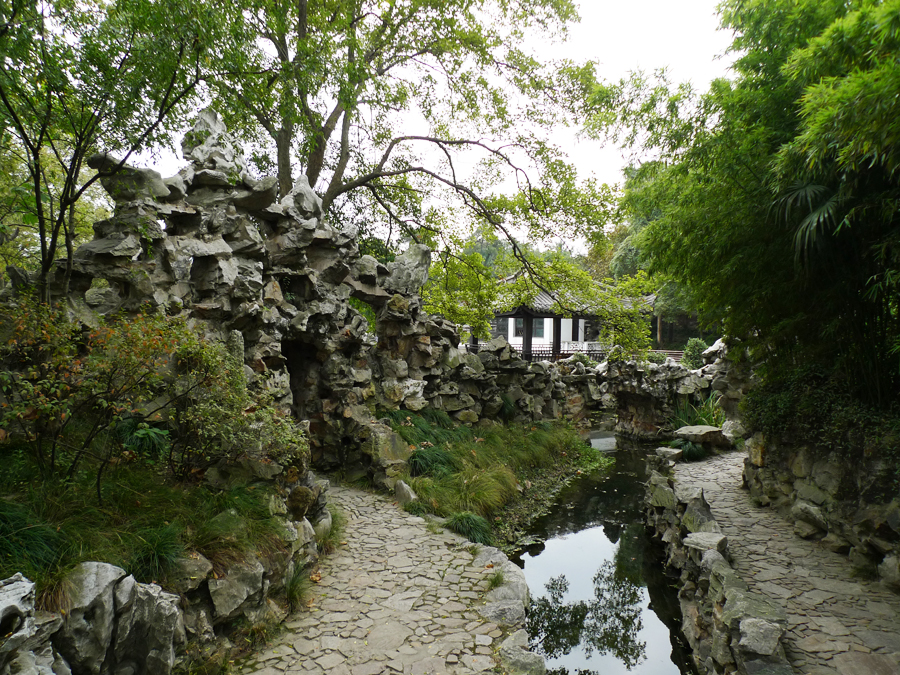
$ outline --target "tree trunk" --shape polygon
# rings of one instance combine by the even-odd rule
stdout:
[[[293,181],[291,163],[291,142],[293,135],[293,125],[287,121],[283,121],[276,138],[277,158],[277,167],[279,190],[279,197],[283,197],[290,193],[293,187]]]
[[[662,332],[663,321],[661,315],[657,315],[657,346],[662,349],[663,343],[663,330]]]

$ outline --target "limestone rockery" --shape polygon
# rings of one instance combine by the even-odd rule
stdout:
[[[496,418],[506,400],[513,405],[512,417],[529,420],[581,414],[604,399],[595,373],[574,362],[561,368],[523,362],[502,338],[489,343],[477,355],[460,351],[457,326],[423,311],[419,293],[427,278],[430,250],[414,244],[387,266],[358,251],[356,228],[349,225],[334,226],[325,221],[321,201],[302,176],[288,195],[278,200],[276,178],[254,178],[237,145],[213,112],[207,109],[184,139],[182,152],[191,165],[165,180],[155,171],[125,166],[116,172],[117,159],[99,154],[88,160],[116,205],[112,217],[94,224],[95,238],[76,250],[71,270],[60,260],[50,280],[51,292],[67,301],[72,313],[87,325],[118,311],[133,312],[146,305],[184,318],[214,339],[242,338],[248,385],[266,389],[282,408],[309,422],[314,465],[326,470],[341,466],[349,478],[366,472],[386,486],[410,450],[376,416],[377,409],[436,407],[465,423]],[[349,301],[352,296],[369,304],[377,314],[375,331]],[[26,272],[10,268],[14,290],[32,281]]]

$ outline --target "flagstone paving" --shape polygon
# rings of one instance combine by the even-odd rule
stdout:
[[[466,540],[448,532],[430,532],[424,519],[412,516],[381,496],[342,487],[331,487],[328,497],[348,516],[344,543],[320,564],[321,579],[314,587],[313,605],[287,621],[287,630],[277,641],[241,670],[244,675],[318,674],[341,675],[467,675],[493,669],[496,664],[494,651],[507,632],[481,618],[476,612],[492,569],[473,566],[475,548]]]
[[[702,487],[716,519],[727,538],[734,568],[751,588],[785,607],[788,618],[788,631],[785,641],[786,653],[796,673],[816,675],[900,675],[900,597],[878,583],[857,578],[846,557],[828,550],[816,542],[802,539],[794,534],[792,523],[779,516],[775,511],[754,505],[747,490],[742,489],[742,471],[745,454],[732,451],[702,462],[677,464],[674,475],[679,484]]]

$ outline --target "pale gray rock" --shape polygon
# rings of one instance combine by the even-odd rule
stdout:
[[[802,521],[814,526],[823,531],[827,531],[828,527],[826,519],[820,508],[804,501],[797,501],[791,509],[791,516],[796,520]]]
[[[103,239],[95,239],[80,246],[75,253],[75,258],[82,260],[89,260],[98,256],[107,256],[131,259],[142,251],[139,238],[133,234],[115,233]]]
[[[77,674],[99,675],[103,663],[112,640],[115,616],[115,604],[114,595],[116,586],[126,575],[125,571],[115,566],[97,562],[88,562],[78,565],[68,577],[71,607],[62,628],[52,638],[53,645]]]
[[[301,174],[295,183],[290,193],[281,200],[281,206],[285,208],[295,207],[303,219],[319,219],[322,215],[322,200],[312,189],[305,174]]]
[[[170,195],[170,190],[158,172],[150,169],[136,168],[124,163],[119,169],[121,161],[110,154],[101,153],[90,156],[86,161],[89,167],[101,173],[110,173],[111,175],[101,177],[100,182],[108,194],[116,201],[131,201],[144,198],[152,199],[156,198],[165,199]]]
[[[685,547],[698,550],[701,554],[708,550],[714,550],[725,556],[727,549],[727,536],[716,533],[698,532],[690,534],[684,538],[683,543]]]
[[[37,633],[34,618],[34,594],[35,584],[19,573],[0,582],[0,625],[3,629],[2,634],[4,641],[0,646],[0,669],[14,657],[17,649],[22,646]]]
[[[674,432],[675,437],[695,443],[727,447],[731,445],[730,441],[723,435],[721,428],[708,425],[683,426]]]
[[[524,606],[528,606],[530,599],[529,589],[522,569],[507,559],[494,566],[494,570],[503,573],[504,582],[498,587],[486,593],[485,598],[488,602],[506,601],[510,600],[519,602]]]
[[[420,244],[413,244],[404,252],[388,265],[389,277],[383,281],[383,286],[389,293],[395,293],[405,296],[417,296],[428,279],[428,271],[431,260],[431,251],[427,246]]]
[[[506,672],[510,675],[544,675],[546,671],[546,663],[541,656],[528,650],[529,645],[527,631],[520,629],[509,636],[500,646],[499,655]]]
[[[400,505],[404,505],[411,502],[418,501],[418,498],[414,491],[402,480],[398,480],[394,485],[394,493],[397,500]]]
[[[733,445],[740,439],[742,439],[747,435],[747,431],[739,420],[727,420],[722,426],[721,430],[724,437]]]
[[[505,600],[501,601],[488,603],[477,608],[478,613],[487,620],[502,626],[513,627],[522,625],[525,620],[525,607],[520,601],[514,600]]]
[[[781,639],[784,633],[784,628],[782,624],[755,617],[748,617],[740,620],[739,627],[740,638],[737,647],[743,651],[764,656],[771,656],[779,650]]]
[[[164,592],[158,585],[134,583],[132,576],[120,581],[116,592],[117,610],[115,638],[112,648],[112,672],[118,675],[169,675],[175,662],[176,646],[185,642],[185,631],[177,595]]]
[[[900,555],[894,554],[885,557],[881,564],[878,567],[878,572],[884,583],[896,590],[900,590]]]
[[[187,557],[178,558],[168,576],[168,580],[171,587],[175,592],[183,594],[196,589],[206,580],[213,568],[211,562],[201,554],[195,553]]]
[[[237,616],[245,603],[252,603],[252,598],[258,600],[263,588],[264,567],[256,558],[237,564],[228,570],[228,575],[220,579],[209,579],[208,584],[214,611],[214,623],[219,623]]]
[[[327,538],[331,531],[333,526],[333,519],[330,510],[324,508],[318,515],[312,523],[316,538],[320,540]]]
[[[665,447],[660,447],[655,450],[656,455],[673,461],[679,461],[683,455],[683,451],[680,449]]]

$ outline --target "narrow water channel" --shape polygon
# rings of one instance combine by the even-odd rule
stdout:
[[[581,478],[561,493],[552,511],[536,522],[529,535],[543,543],[534,544],[521,553],[516,562],[523,566],[533,599],[528,625],[532,648],[546,657],[548,671],[554,675],[616,675],[630,672],[639,675],[695,675],[689,653],[679,628],[681,620],[675,587],[662,573],[663,564],[644,531],[642,519],[646,453],[648,449],[608,435],[595,435],[592,444],[602,450],[615,452],[615,470]]]

